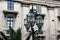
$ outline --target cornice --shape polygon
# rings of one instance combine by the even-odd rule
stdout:
[[[58,8],[59,7],[60,9],[60,2],[55,2],[57,1],[52,2],[54,1],[49,2],[43,1],[15,1],[13,2],[18,2],[24,4],[31,4],[38,5],[36,4],[47,6],[53,7],[57,7]]]
[[[37,5],[37,4],[49,7],[55,7],[60,8],[60,2],[56,1],[26,1],[18,0],[14,0],[14,2],[18,2],[18,3],[31,5],[32,4]],[[6,0],[0,0],[3,1],[8,1]]]

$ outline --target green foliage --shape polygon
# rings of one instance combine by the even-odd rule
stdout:
[[[10,27],[9,29],[10,33],[9,40],[14,40],[15,39],[16,40],[15,35],[16,32],[13,30],[14,29]]]
[[[23,40],[21,39],[22,35],[20,27],[19,29],[16,30],[18,31],[14,31],[13,28],[10,27],[9,30],[10,34],[9,39],[7,39],[6,35],[2,32],[0,32],[0,34],[3,38],[4,40]]]
[[[17,40],[23,40],[21,38],[22,34],[21,33],[21,29],[19,28],[16,33]]]
[[[0,35],[2,36],[4,40],[8,40],[7,39],[4,33],[0,31]]]
[[[1,38],[0,36],[0,40],[4,40]]]

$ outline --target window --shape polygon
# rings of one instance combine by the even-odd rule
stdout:
[[[8,11],[4,10],[3,12],[6,19],[7,26],[10,27],[14,27],[14,23],[17,16],[18,12],[14,11]]]
[[[9,1],[7,5],[7,9],[10,10],[14,10],[14,2],[13,1]]]
[[[10,17],[7,18],[7,23],[8,27],[13,27],[14,23],[14,18]]]
[[[41,13],[41,5],[36,5],[36,9],[39,14]]]
[[[3,10],[4,16],[6,19],[6,25],[7,29],[6,30],[6,34],[8,34],[7,36],[9,36],[9,31],[9,27],[13,27],[12,28],[14,27],[14,23],[18,13],[17,11],[13,11],[7,10]]]

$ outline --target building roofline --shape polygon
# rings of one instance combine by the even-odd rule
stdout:
[[[31,5],[32,4],[36,5],[40,5],[49,7],[53,7],[60,8],[60,2],[52,1],[47,2],[45,1],[24,1],[18,0],[14,0],[14,2],[18,2],[18,3]],[[3,1],[8,1],[6,0],[0,0]]]
[[[18,2],[24,4],[28,4],[32,5],[30,4],[38,5],[36,4],[45,6],[50,7],[55,7],[60,8],[60,3],[53,2],[49,2],[41,1],[40,2],[34,1],[15,1],[13,2]]]

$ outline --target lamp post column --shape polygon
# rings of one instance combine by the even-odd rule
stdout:
[[[32,40],[36,39],[35,38],[35,36],[34,33],[35,35],[34,29],[32,25],[32,24],[31,22],[31,26],[32,36]]]

